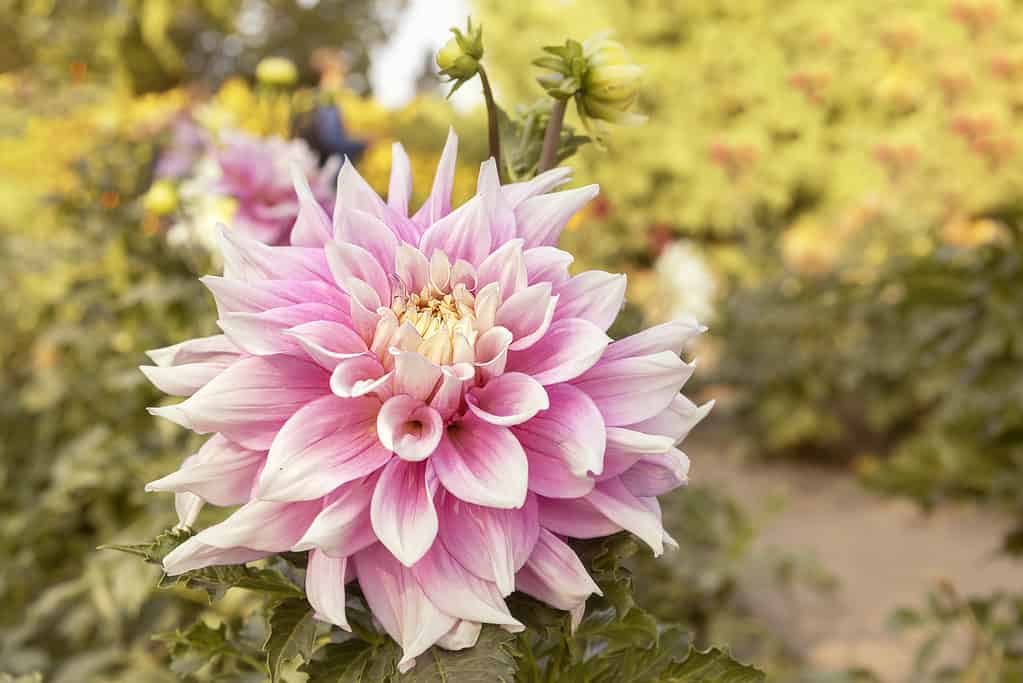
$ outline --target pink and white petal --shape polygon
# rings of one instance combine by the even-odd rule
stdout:
[[[710,412],[714,405],[713,399],[698,407],[683,395],[676,395],[666,409],[650,418],[629,427],[633,429],[664,436],[671,439],[675,445],[680,443],[696,425],[700,423]]]
[[[281,425],[303,406],[329,393],[329,374],[314,363],[284,355],[247,357],[237,361],[190,397],[179,404],[149,409],[151,414],[163,417],[201,434],[220,432],[230,440],[253,450],[267,450]]]
[[[417,211],[412,220],[423,231],[450,213],[451,207],[451,195],[454,183],[457,158],[458,139],[453,128],[450,128],[435,175],[430,195],[421,208]]]
[[[516,225],[513,207],[502,190],[496,161],[491,157],[481,165],[477,186],[477,193],[482,199],[485,209],[492,238],[492,247],[497,247],[516,237]]]
[[[377,417],[377,434],[382,445],[406,461],[423,461],[436,450],[444,431],[443,421],[439,413],[419,399],[406,395],[394,395],[383,404]]]
[[[474,364],[482,381],[488,381],[497,376],[503,374],[507,364],[509,348],[513,338],[512,332],[503,327],[493,327],[480,335],[476,342],[475,349],[476,360]]]
[[[504,185],[502,189],[507,200],[513,208],[529,198],[549,192],[571,180],[572,170],[566,167],[552,169],[538,175],[529,181]]]
[[[525,563],[536,542],[539,529],[536,496],[528,495],[525,503],[520,510],[502,510],[466,503],[445,492],[439,502],[440,538],[448,552],[467,570],[480,578],[494,582],[502,595],[507,596],[513,591],[515,574]]]
[[[375,356],[368,354],[342,359],[337,365],[330,376],[329,387],[334,394],[342,398],[355,398],[367,395],[381,388],[392,379],[392,373],[387,373]]]
[[[403,147],[399,142],[392,143],[391,172],[388,189],[387,202],[390,207],[403,216],[409,216],[409,203],[411,198],[413,187],[411,166],[409,158]]]
[[[668,407],[695,369],[695,365],[685,363],[671,350],[649,355],[609,361],[602,360],[572,383],[587,393],[598,406],[609,426],[631,425],[653,417]]]
[[[384,468],[376,485],[371,502],[371,522],[377,537],[390,553],[406,566],[411,567],[425,555],[433,543],[438,531],[438,519],[433,500],[433,488],[427,479],[427,462],[410,462],[393,457]]]
[[[156,388],[165,393],[174,396],[187,397],[193,394],[208,383],[237,359],[237,355],[233,358],[202,362],[196,362],[164,367],[156,366],[138,366],[146,377]]]
[[[334,282],[311,281],[262,280],[248,282],[213,276],[205,276],[199,279],[213,293],[219,316],[235,312],[258,312],[289,305],[317,302],[329,305],[343,312],[347,312],[350,307],[348,295],[340,290]]]
[[[176,493],[174,499],[175,511],[178,517],[179,521],[175,528],[179,528],[190,529],[195,523],[205,503],[203,499],[191,493],[186,492],[184,493]]]
[[[164,571],[173,576],[194,569],[215,564],[236,563],[236,557],[249,555],[252,559],[289,549],[304,533],[320,508],[319,501],[295,503],[257,501],[247,503],[222,522],[201,531],[171,552],[163,560]],[[229,553],[217,553],[215,548]]]
[[[293,246],[312,247],[321,247],[332,239],[333,231],[331,220],[313,194],[305,174],[296,164],[292,162],[291,169],[291,174],[298,200],[298,213],[291,232],[290,241]]]
[[[284,332],[288,329],[302,324],[318,321],[331,321],[339,325],[348,318],[334,307],[319,303],[307,303],[279,307],[260,312],[247,312],[227,313],[218,320],[218,324],[232,342],[241,350],[251,355],[302,354],[302,348],[298,341]]]
[[[694,318],[682,318],[652,327],[630,336],[614,342],[610,345],[603,360],[615,360],[667,351],[671,351],[676,355],[680,355],[685,345],[689,340],[706,331],[706,327],[699,324]]]
[[[490,424],[472,416],[468,416],[461,421],[450,425],[430,460],[441,483],[446,490],[463,501],[496,508],[520,508],[524,504],[528,490],[528,463],[523,449],[509,429]]]
[[[373,429],[380,403],[375,398],[342,399],[332,395],[327,395],[303,407],[282,426],[270,448],[266,465],[259,478],[256,496],[264,500],[287,501],[311,500],[320,498],[342,485],[369,475],[384,466],[391,458],[390,451],[379,444]]]
[[[529,559],[516,578],[516,589],[558,609],[573,610],[583,604],[591,594],[602,595],[601,590],[589,575],[579,558],[569,546],[556,536],[546,529],[541,529],[538,541]]]
[[[622,274],[613,274],[595,270],[581,273],[559,286],[556,291],[560,298],[555,317],[559,319],[564,318],[580,318],[588,320],[603,330],[607,330],[617,317],[624,303],[626,288],[626,276]]]
[[[373,255],[361,247],[348,243],[340,243],[332,241],[325,246],[326,257],[332,274],[339,285],[366,307],[372,309],[384,302],[390,302],[391,293],[389,277]],[[374,298],[365,293],[362,286],[356,283],[363,283],[371,288],[376,295]]]
[[[652,434],[628,428],[616,427],[608,427],[606,430],[608,447],[614,447],[621,450],[643,454],[653,454],[664,453],[670,450],[675,444],[672,438],[658,434]]]
[[[265,452],[246,449],[229,441],[217,433],[207,441],[194,456],[188,457],[177,471],[147,484],[145,491],[167,491],[191,493],[215,505],[222,506],[240,505],[248,501],[257,475],[266,458]]]
[[[569,280],[569,267],[575,258],[569,253],[551,246],[543,246],[526,249],[523,253],[524,264],[527,272],[527,280],[530,285],[540,282],[550,282],[557,285]]]
[[[659,515],[652,511],[650,507],[631,492],[620,479],[614,479],[598,483],[587,499],[594,508],[618,526],[634,534],[650,546],[656,557],[663,553],[664,530]]]
[[[597,509],[588,497],[574,498],[554,498],[538,497],[538,510],[540,526],[557,534],[573,538],[596,538],[613,534],[621,531],[622,527],[611,520]]]
[[[580,498],[592,492],[596,481],[590,476],[575,474],[555,444],[545,438],[522,432],[516,431],[516,435],[526,453],[528,462],[528,485],[531,492],[551,498]]]
[[[387,205],[360,175],[347,158],[338,176],[336,202],[334,212],[335,235],[342,235],[344,222],[351,211],[359,211],[371,215],[389,227],[396,237],[406,242],[413,241],[418,237],[418,231],[411,221]]]
[[[420,250],[415,247],[407,244],[402,244],[396,249],[395,258],[395,270],[398,280],[403,283],[409,293],[419,293],[422,289],[430,284],[430,263]]]
[[[585,478],[589,473],[598,474],[602,471],[606,444],[606,434],[604,424],[597,406],[585,393],[570,385],[560,384],[547,387],[550,407],[523,424],[517,426],[512,430],[532,458],[547,458],[561,462],[575,478]]]
[[[492,424],[503,426],[511,426],[520,424],[533,418],[537,413],[550,407],[548,395],[543,386],[527,375],[520,373],[506,373],[490,381],[482,387],[476,388],[467,393],[466,398],[469,408],[477,417]]]
[[[413,351],[393,353],[395,365],[394,390],[398,394],[405,394],[421,401],[426,401],[433,393],[442,375],[441,367],[435,364],[419,353]]]
[[[600,188],[596,185],[589,185],[584,187],[532,197],[520,203],[515,209],[515,213],[519,234],[524,240],[526,248],[556,245],[563,229],[569,220],[574,215],[587,203],[597,196]]]
[[[543,385],[559,383],[575,379],[594,366],[611,340],[599,327],[588,321],[580,319],[565,319],[554,322],[542,339],[526,350],[509,352],[507,370],[527,373]]]
[[[444,649],[452,651],[457,651],[467,649],[476,645],[482,628],[482,623],[463,620],[459,620],[451,630],[441,638],[437,640],[436,645]]]
[[[301,324],[284,331],[283,334],[294,338],[311,359],[325,369],[332,372],[342,360],[367,353],[368,348],[364,340],[352,329],[347,325],[326,320],[322,320]]]
[[[497,311],[502,301],[501,286],[497,281],[481,286],[477,292],[475,298],[476,329],[482,334],[493,328],[496,323]]]
[[[538,283],[504,298],[504,301],[497,310],[496,324],[511,331],[514,339],[510,347],[512,351],[527,349],[538,341],[549,330],[559,298],[551,295],[552,287],[550,283]]]
[[[173,345],[147,351],[146,355],[159,367],[167,367],[195,363],[208,363],[225,360],[236,360],[241,354],[237,347],[223,334],[193,339]]]
[[[450,419],[460,408],[463,394],[468,382],[475,377],[475,370],[471,365],[464,363],[458,363],[451,366],[442,367],[443,376],[436,392],[430,400],[430,406],[436,410],[445,421]]]
[[[457,293],[460,287],[464,287],[466,292],[475,291],[477,284],[476,268],[468,262],[462,259],[458,259],[451,268],[449,283],[449,287],[452,293]]]
[[[458,620],[444,613],[427,598],[409,568],[402,566],[384,546],[377,544],[358,553],[353,559],[360,587],[373,614],[387,632],[403,649],[403,656],[398,665],[399,673],[405,673],[415,665],[415,658],[423,653],[447,634],[456,626]]]
[[[335,625],[347,631],[351,631],[346,614],[346,597],[345,584],[348,561],[347,557],[337,558],[329,556],[318,550],[313,550],[309,554],[305,585],[307,599],[315,611],[315,618]]]
[[[271,246],[245,236],[238,232],[221,227],[219,244],[224,262],[224,277],[228,279],[247,281],[269,280],[332,281],[322,249],[314,247],[280,246]]]
[[[525,628],[509,612],[502,595],[494,583],[477,577],[468,571],[450,555],[443,543],[435,543],[423,558],[411,568],[413,575],[428,599],[448,614],[461,619],[505,626],[517,630]]]
[[[374,215],[355,209],[348,209],[338,222],[338,231],[333,240],[338,243],[348,243],[361,248],[372,255],[378,264],[388,273],[393,272],[394,268],[396,251],[400,243],[398,239],[389,227],[382,221]]]
[[[491,250],[492,240],[485,208],[481,198],[476,196],[429,227],[420,240],[420,250],[430,259],[436,251],[441,251],[451,259],[462,259],[474,265],[479,265]]]
[[[323,499],[324,505],[303,536],[291,550],[302,552],[315,548],[332,557],[347,557],[377,542],[370,518],[370,504],[377,479],[375,475],[342,486]]]
[[[657,497],[688,483],[689,458],[679,449],[673,449],[667,453],[646,455],[621,475],[621,483],[637,497]]]

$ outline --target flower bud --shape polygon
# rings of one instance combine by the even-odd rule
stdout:
[[[166,180],[161,180],[154,183],[147,192],[143,199],[143,206],[146,211],[157,216],[164,216],[176,211],[178,204],[178,194],[174,184]]]
[[[259,62],[256,69],[257,80],[263,85],[283,87],[294,85],[298,78],[298,71],[293,62],[285,58],[279,57],[266,57]]]
[[[480,62],[484,53],[482,39],[482,27],[474,26],[469,18],[465,33],[455,27],[451,29],[453,36],[441,49],[437,54],[436,61],[442,75],[455,82],[451,92],[457,90],[462,84],[476,76],[480,68]]]

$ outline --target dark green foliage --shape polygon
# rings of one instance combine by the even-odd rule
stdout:
[[[282,679],[282,673],[286,664],[297,657],[308,658],[312,652],[314,639],[316,632],[316,623],[313,618],[313,611],[308,602],[300,598],[291,598],[274,603],[269,609],[269,633],[263,648],[266,654],[267,667],[270,674],[271,683],[276,683]]]
[[[542,149],[544,135],[551,112],[551,102],[547,100],[539,100],[531,106],[518,108],[513,119],[503,110],[499,110],[498,117],[502,143],[502,157],[507,177],[512,181],[529,179],[535,176]],[[589,137],[576,134],[571,126],[563,126],[556,158],[557,165],[575,155],[580,148],[590,141]]]

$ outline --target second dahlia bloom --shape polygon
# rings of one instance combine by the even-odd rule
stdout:
[[[669,323],[612,343],[606,332],[624,302],[625,277],[596,271],[569,276],[570,255],[554,246],[565,223],[598,192],[595,186],[548,193],[569,178],[567,170],[552,170],[529,182],[501,186],[493,159],[482,165],[477,195],[453,212],[449,204],[457,141],[451,135],[427,202],[409,217],[410,167],[402,148],[396,144],[388,200],[382,201],[349,164],[341,170],[332,221],[298,177],[301,207],[289,246],[268,246],[225,230],[222,236],[225,276],[204,278],[215,297],[224,334],[150,352],[156,366],[142,368],[159,388],[188,399],[152,412],[212,438],[178,471],[148,485],[149,490],[175,491],[186,524],[202,502],[241,507],[223,522],[197,533],[163,560],[166,572],[176,574],[208,565],[249,561],[284,551],[310,551],[305,590],[320,619],[346,629],[345,584],[356,579],[375,617],[403,649],[402,671],[432,644],[453,649],[473,645],[483,622],[520,629],[503,599],[516,589],[579,617],[589,594],[600,592],[565,539],[598,537],[628,529],[660,553],[666,541],[656,497],[685,483],[689,460],[676,446],[707,411],[678,394],[693,368],[679,358],[684,343],[702,329],[692,320]]]

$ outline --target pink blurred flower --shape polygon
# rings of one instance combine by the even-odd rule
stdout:
[[[188,524],[198,501],[243,506],[223,522],[198,533],[165,558],[164,567],[171,575],[213,564],[245,562],[283,551],[310,551],[305,590],[320,619],[346,628],[345,583],[357,579],[375,618],[403,648],[402,671],[433,643],[450,649],[471,646],[484,622],[520,630],[503,599],[516,589],[580,617],[588,595],[600,592],[565,538],[593,538],[628,529],[659,553],[671,540],[662,527],[657,496],[686,483],[688,459],[676,446],[707,412],[678,393],[694,368],[679,358],[684,343],[703,329],[691,319],[667,323],[613,343],[605,333],[623,305],[626,278],[595,270],[569,276],[571,255],[554,247],[567,220],[598,192],[596,186],[548,193],[570,177],[566,169],[551,170],[528,182],[501,186],[493,159],[482,164],[476,196],[452,212],[450,204],[457,140],[450,135],[427,203],[409,218],[411,176],[408,157],[397,144],[387,203],[380,199],[349,164],[341,170],[332,222],[297,173],[301,207],[289,246],[271,247],[231,231],[222,232],[225,275],[203,279],[216,298],[223,334],[150,352],[156,365],[142,369],[158,388],[187,400],[152,412],[212,438],[180,470],[148,485],[148,491],[175,491]]]
[[[329,163],[320,168],[316,155],[303,140],[285,140],[277,137],[262,139],[239,132],[223,133],[221,144],[216,154],[221,174],[215,190],[236,199],[237,211],[234,217],[234,228],[261,242],[274,245],[287,244],[290,231],[297,217],[299,206],[293,183],[291,166],[297,165],[318,203],[327,208],[333,201],[332,182],[337,166]]]

